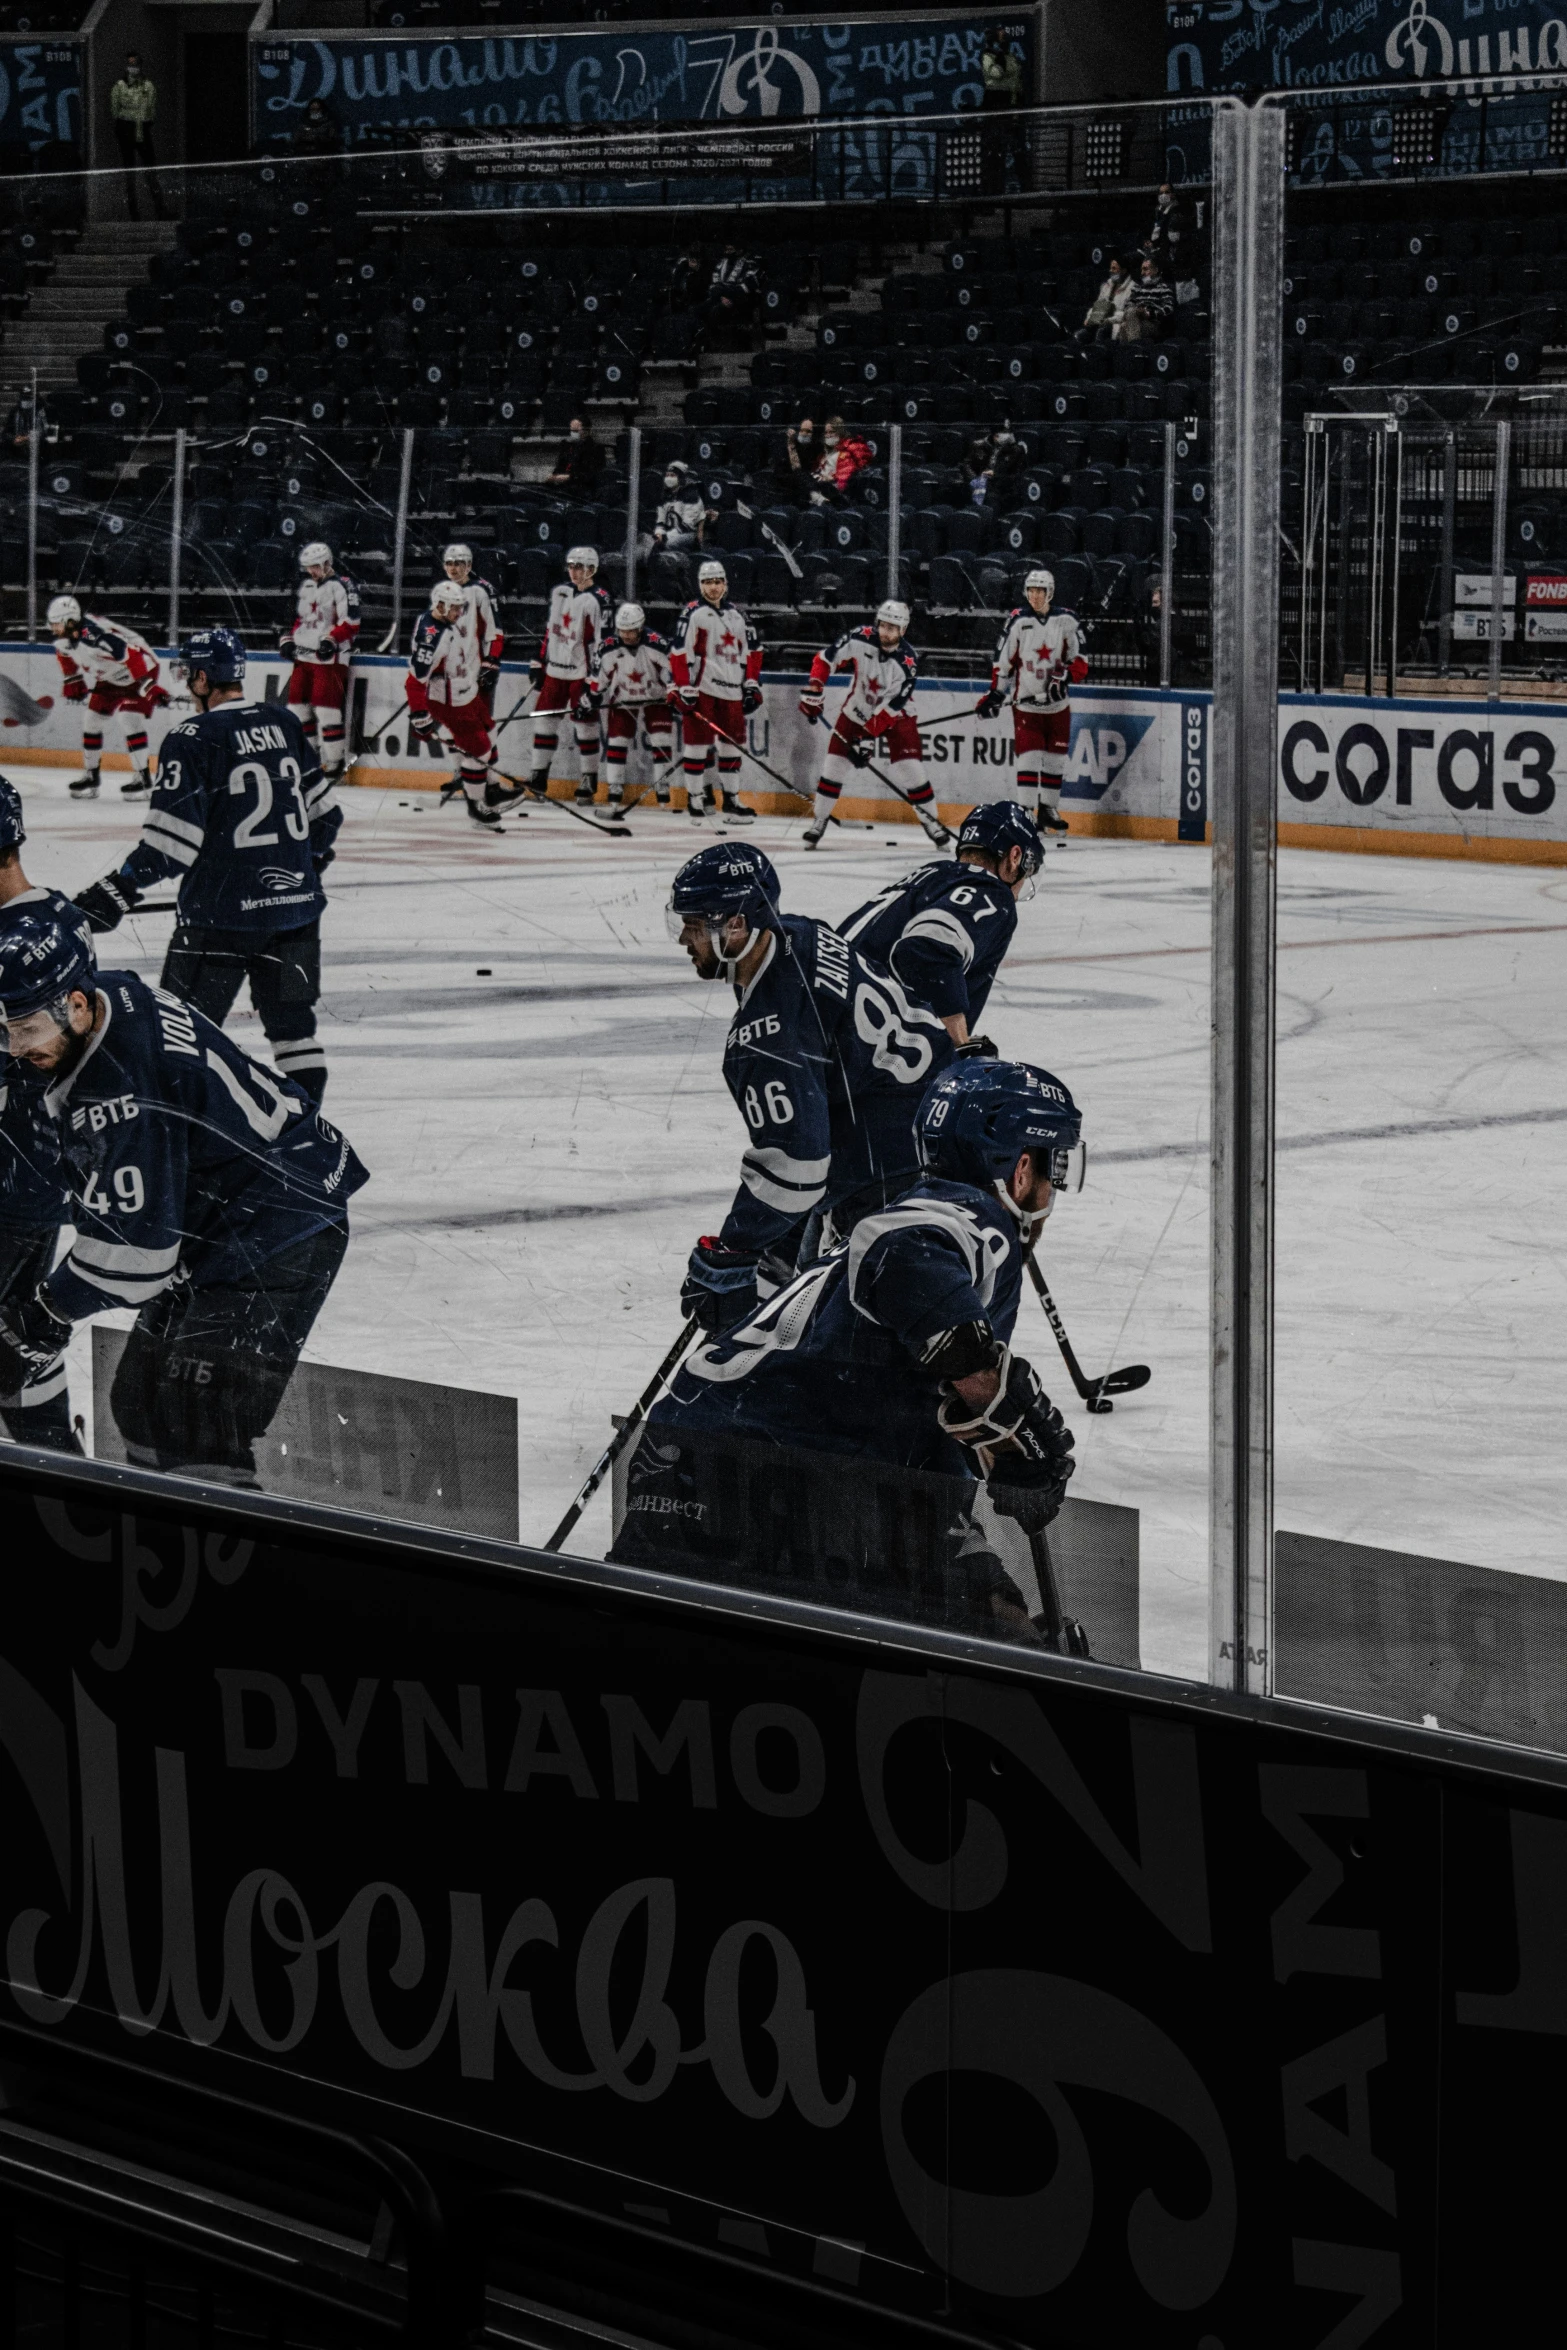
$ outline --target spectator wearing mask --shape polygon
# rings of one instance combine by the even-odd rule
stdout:
[[[6,437],[17,454],[25,454],[36,421],[42,439],[50,438],[53,430],[42,391],[36,392],[36,414],[34,405],[35,391],[31,385],[18,386],[15,404],[10,412],[6,428]]]
[[[991,435],[980,435],[959,467],[958,493],[962,501],[977,507],[1002,511],[1013,502],[1014,492],[1026,466],[1027,454],[1012,432],[1004,428]]]
[[[1117,255],[1110,255],[1107,265],[1107,272],[1077,334],[1077,340],[1107,341],[1116,338],[1136,281]]]
[[[674,461],[664,470],[662,499],[656,509],[653,527],[640,551],[650,561],[654,587],[660,600],[683,601],[690,589],[691,562],[703,543],[708,513],[699,484],[684,461]]]
[[[311,101],[300,124],[293,134],[292,143],[295,151],[306,155],[329,156],[340,151],[343,143],[340,129],[335,119],[318,97]]]
[[[1163,276],[1172,283],[1191,274],[1195,225],[1191,210],[1178,196],[1170,183],[1163,183],[1159,188],[1153,224],[1145,248],[1159,264]]]
[[[558,448],[552,472],[548,478],[551,485],[564,486],[581,496],[590,496],[597,485],[604,466],[605,452],[592,436],[591,426],[578,416],[569,421],[567,438]]]
[[[139,53],[127,53],[122,76],[112,85],[109,97],[109,110],[125,176],[127,215],[132,221],[139,220],[138,187],[143,175],[155,216],[161,220],[166,214],[155,170],[153,131],[157,110],[157,88],[144,71]]]
[[[1113,330],[1114,339],[1128,341],[1159,338],[1173,317],[1175,305],[1173,288],[1160,272],[1158,262],[1151,256],[1145,256],[1118,328]]]
[[[712,272],[702,313],[709,330],[729,328],[749,331],[761,289],[761,272],[756,258],[746,254],[733,244],[728,244]]]
[[[985,32],[980,59],[982,87],[981,112],[987,116],[1006,118],[1022,104],[1022,65],[1005,30],[998,25]],[[1002,193],[1013,166],[1013,130],[1004,119],[986,127],[983,135],[982,182],[986,193]]]
[[[810,464],[800,454],[799,436],[791,434],[789,445],[791,465],[799,469],[808,483],[807,498],[812,505],[839,504],[855,475],[870,464],[873,453],[864,438],[847,430],[842,416],[831,416],[822,427],[820,452]]]

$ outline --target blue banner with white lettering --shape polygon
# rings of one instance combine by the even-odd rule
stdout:
[[[33,40],[0,40],[0,146],[25,146],[35,149],[50,143],[79,144],[81,137],[82,44],[75,42],[45,42]]]
[[[1251,87],[1333,90],[1374,83],[1497,76],[1567,69],[1567,27],[1561,0],[1165,0],[1168,33],[1167,86],[1171,92],[1230,91]]]
[[[292,129],[317,99],[350,142],[384,129],[474,131],[522,126],[601,127],[890,115],[905,120],[979,108],[982,95],[980,48],[994,17],[875,19],[832,23],[779,20],[707,29],[641,28],[444,38],[393,35],[269,38],[252,44],[255,133],[260,144]],[[1024,95],[1033,92],[1034,14],[1001,20],[1022,63]]]

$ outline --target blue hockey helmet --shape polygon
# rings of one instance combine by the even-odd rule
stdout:
[[[1021,875],[1031,877],[1039,871],[1044,859],[1044,845],[1034,820],[1020,802],[1006,800],[976,805],[965,818],[958,833],[955,853],[960,859],[966,851],[980,850],[1001,862],[1010,848],[1017,847],[1022,853]]]
[[[187,640],[181,655],[185,676],[188,680],[199,670],[205,673],[211,685],[222,686],[240,684],[245,677],[247,657],[243,640],[235,631],[225,627],[215,626],[194,631]]]
[[[0,856],[18,848],[24,843],[26,837],[21,796],[10,780],[0,776]]]
[[[920,1164],[926,1173],[983,1188],[1006,1185],[1025,1149],[1047,1163],[1055,1190],[1081,1189],[1085,1165],[1080,1114],[1067,1088],[1049,1072],[1021,1062],[965,1060],[950,1065],[927,1089],[915,1117],[915,1138]]]
[[[678,941],[689,921],[707,922],[714,951],[730,976],[763,930],[778,928],[780,886],[774,866],[763,850],[748,843],[712,843],[687,860],[676,874],[666,912],[670,936]],[[737,948],[727,948],[723,941],[731,920],[743,917],[747,926],[744,942]]]
[[[12,1034],[18,1025],[40,1013],[49,1013],[60,1028],[65,1026],[64,1000],[75,990],[90,994],[96,983],[96,965],[90,945],[76,928],[65,924],[54,916],[28,909],[0,922],[0,1039],[8,1052],[22,1049]]]

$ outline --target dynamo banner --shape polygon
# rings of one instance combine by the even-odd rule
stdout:
[[[527,125],[596,127],[896,115],[899,119],[978,109],[983,93],[979,59],[988,17],[786,21],[703,29],[652,26],[595,31],[437,38],[389,34],[257,40],[252,44],[254,129],[258,144],[291,129],[317,99],[353,140],[379,129],[478,131]],[[1001,20],[1024,63],[1024,89],[1032,89],[1035,12]]]
[[[1529,74],[1567,69],[1567,23],[1560,0],[1166,0],[1168,90],[1217,92],[1252,87],[1332,90],[1375,83]]]
[[[78,42],[0,41],[0,146],[25,146],[36,148],[49,143],[80,144],[82,136],[82,44]]]

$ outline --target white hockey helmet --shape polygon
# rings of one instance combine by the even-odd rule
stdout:
[[[1049,597],[1053,598],[1055,590],[1054,574],[1044,567],[1036,567],[1028,572],[1024,582],[1025,592],[1036,590],[1042,591]]]
[[[74,595],[62,594],[53,598],[47,608],[46,621],[51,629],[80,624],[83,616],[81,605]]]
[[[443,612],[457,614],[465,610],[467,601],[463,586],[449,579],[443,578],[434,584],[430,592],[429,604],[431,612],[438,615]]]
[[[566,561],[568,570],[581,567],[597,570],[599,563],[599,556],[596,549],[587,545],[578,545],[568,551]]]
[[[899,599],[888,598],[878,606],[875,616],[876,623],[894,626],[901,631],[906,631],[910,624],[911,614],[909,606]]]
[[[698,579],[699,585],[718,580],[727,582],[727,572],[725,566],[718,560],[710,558],[703,561],[698,570]]]
[[[445,548],[442,558],[443,564],[449,566],[455,563],[465,564],[471,567],[474,560],[472,548],[463,542],[454,542]]]
[[[331,569],[334,563],[333,551],[326,542],[314,541],[306,544],[300,551],[299,564],[302,571],[307,571],[318,565]]]
[[[617,610],[615,616],[615,625],[617,632],[630,631],[639,631],[645,626],[645,612],[641,606],[633,602],[625,602]]]

